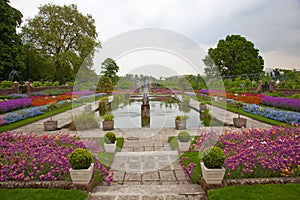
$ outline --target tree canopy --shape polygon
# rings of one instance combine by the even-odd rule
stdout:
[[[113,59],[109,58],[107,58],[102,64],[101,68],[104,69],[101,72],[102,75],[109,78],[112,84],[115,85],[117,82],[119,78],[117,75],[117,73],[119,70],[119,68]]]
[[[91,15],[87,15],[85,16],[79,12],[76,5],[72,4],[68,6],[64,5],[63,7],[51,4],[46,4],[46,5],[39,7],[39,13],[34,18],[26,20],[26,24],[22,29],[22,39],[25,45],[26,44],[30,54],[28,55],[34,55],[35,51],[41,56],[38,58],[47,63],[50,59],[52,62],[52,68],[49,69],[53,73],[52,80],[64,81],[74,79],[74,78],[84,60],[85,62],[84,67],[90,69],[95,48],[101,44],[97,40],[97,35],[96,28],[94,24],[95,22]],[[45,65],[39,65],[40,68],[49,68],[47,64]]]
[[[217,69],[221,76],[230,76],[246,74],[250,74],[261,73],[264,67],[264,62],[263,58],[259,54],[259,50],[255,48],[253,43],[245,38],[239,35],[228,35],[225,40],[221,39],[218,43],[216,48],[211,48],[208,50],[208,54],[203,60],[203,61],[207,67],[205,68],[205,72],[207,76],[212,76],[216,75]]]
[[[24,57],[23,48],[20,37],[16,32],[16,28],[20,26],[22,17],[22,13],[18,10],[14,8],[9,5],[9,0],[0,0],[0,58],[0,77],[4,79],[4,80],[8,80],[10,72],[14,70],[18,71],[23,69],[25,67],[24,62]]]

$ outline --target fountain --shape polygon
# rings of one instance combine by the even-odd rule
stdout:
[[[141,121],[142,127],[150,127],[150,113],[149,96],[149,82],[145,82],[147,83],[141,87],[143,87],[143,93],[141,109]]]

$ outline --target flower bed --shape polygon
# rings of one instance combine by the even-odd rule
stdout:
[[[4,132],[0,134],[0,156],[0,181],[14,180],[23,181],[38,180],[42,181],[51,180],[69,180],[69,172],[70,166],[68,162],[68,155],[76,148],[85,148],[85,144],[74,137],[68,136],[63,134],[50,136],[46,135],[41,136],[37,136],[33,134],[26,135],[22,134],[14,134],[10,132]],[[94,159],[95,167],[95,171],[102,182],[109,184],[112,182],[112,174],[110,174],[107,167],[98,162],[96,156]]]
[[[19,99],[8,99],[10,100],[0,102],[0,113],[7,113],[5,112],[16,110],[22,108],[30,107],[32,104],[32,102],[30,98],[21,98]]]
[[[212,131],[201,135],[200,137],[195,140],[191,147],[191,151],[192,151],[199,156],[197,151],[202,150],[209,144],[213,144],[217,141],[216,145],[224,149],[225,157],[225,166],[226,170],[225,179],[250,178],[284,177],[288,176],[291,177],[300,177],[300,128],[297,124],[296,127],[287,128],[283,127],[273,127],[269,129],[262,130],[254,129],[247,131],[240,132],[236,131],[230,131],[223,134],[217,139],[218,133]],[[189,162],[190,158],[187,154],[182,156],[181,162],[185,164],[183,167],[184,171],[189,175],[191,172],[201,174],[198,172],[194,172],[188,165],[194,164],[199,165],[199,163],[195,163]]]
[[[300,99],[284,98],[268,96],[264,96],[262,99],[262,104],[264,105],[271,106],[284,109],[291,110],[295,111],[300,112]]]
[[[245,104],[243,107],[243,111],[261,116],[278,121],[284,122],[290,124],[299,124],[300,126],[300,113],[296,112],[288,111],[284,111],[266,108],[253,104]]]

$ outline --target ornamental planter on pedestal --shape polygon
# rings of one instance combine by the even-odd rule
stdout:
[[[53,112],[57,107],[58,106],[54,103],[50,103],[47,108],[49,108],[47,109],[51,112],[50,119],[51,120],[46,121],[42,124],[44,124],[44,130],[47,131],[52,131],[57,130],[58,125],[58,121],[57,120],[53,120],[52,118]],[[53,96],[52,98],[54,99],[55,97]]]
[[[70,169],[70,173],[72,181],[75,184],[89,184],[89,183],[91,180],[93,172],[94,167],[94,163],[92,163],[88,169]]]
[[[94,164],[93,162],[92,164],[92,154],[88,151],[86,149],[80,148],[76,148],[78,149],[73,150],[69,156],[68,160],[71,166],[70,173],[73,184],[77,184],[86,185],[90,183],[93,174]]]
[[[179,152],[181,152],[188,151],[190,146],[190,134],[186,131],[182,131],[178,133],[178,148]]]
[[[186,120],[175,120],[175,129],[178,130],[182,130],[186,129]]]
[[[205,180],[207,184],[221,184],[226,171],[224,167],[223,167],[220,169],[209,169],[205,166],[203,162],[201,162],[201,167],[203,179]]]
[[[104,121],[102,123],[104,132],[105,131],[113,130],[114,128],[114,122],[113,118],[114,120],[114,115],[112,114],[107,114],[103,116]]]
[[[234,102],[234,108],[235,106],[238,110],[238,118],[233,118],[233,126],[239,128],[246,128],[247,120],[248,119],[242,118],[240,116],[240,110],[243,106],[243,104],[239,102]]]
[[[57,130],[58,125],[58,121],[56,120],[54,121],[48,121],[44,122],[44,130],[47,131],[52,131]]]
[[[116,148],[116,137],[115,133],[111,132],[107,132],[104,136],[104,147],[106,152],[115,152]]]
[[[233,118],[233,126],[239,128],[246,128],[247,123],[247,119],[243,118]]]
[[[200,112],[205,111],[207,108],[206,104],[201,103],[199,106],[200,110]]]
[[[87,112],[92,112],[92,105],[91,104],[87,104],[86,106],[85,104],[84,110]]]
[[[225,174],[225,168],[223,167],[225,158],[224,151],[220,148],[216,146],[211,146],[213,147],[206,148],[203,153],[204,157],[203,158],[203,162],[201,162],[201,164],[202,176],[206,183],[209,184],[221,184],[224,176]]]
[[[178,115],[177,117],[176,115],[175,122],[175,129],[178,130],[185,130],[186,128],[186,122],[188,118],[188,116],[184,115]]]

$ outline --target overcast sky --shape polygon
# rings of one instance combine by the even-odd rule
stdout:
[[[295,68],[300,70],[300,0],[96,0],[25,0],[11,0],[10,5],[21,11],[24,17],[23,21],[27,18],[31,18],[37,14],[39,6],[48,3],[52,3],[60,5],[69,4],[77,4],[79,11],[85,15],[90,13],[95,20],[99,39],[102,43],[113,37],[125,32],[142,28],[157,28],[171,30],[179,33],[189,38],[199,44],[205,51],[210,47],[215,47],[218,41],[225,38],[228,34],[239,34],[252,41],[259,50],[265,61],[265,67]]]

